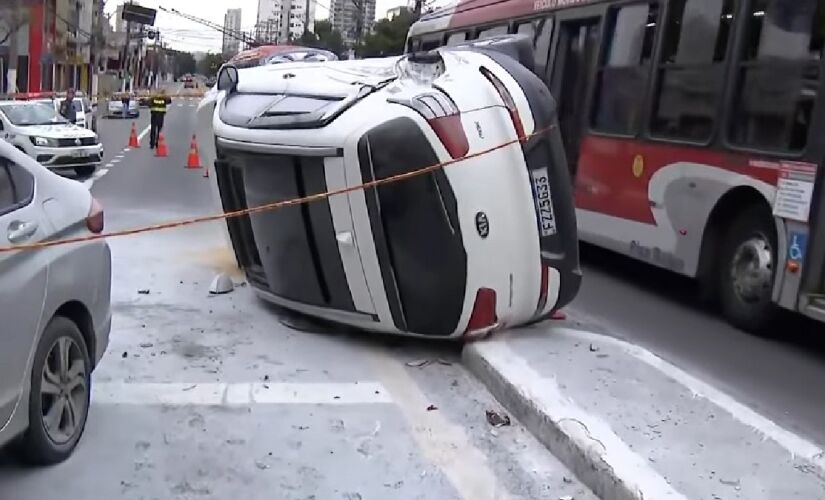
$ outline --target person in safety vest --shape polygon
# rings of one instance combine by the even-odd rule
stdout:
[[[150,148],[154,149],[157,145],[159,136],[163,126],[164,120],[167,109],[167,105],[171,103],[171,98],[165,95],[165,89],[160,89],[158,94],[154,95],[150,100],[151,123],[150,138]]]

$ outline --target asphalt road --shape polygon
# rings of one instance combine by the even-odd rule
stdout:
[[[581,291],[568,312],[583,326],[637,343],[726,392],[779,424],[820,444],[825,444],[825,428],[822,424],[825,410],[825,331],[822,326],[793,315],[786,315],[773,336],[759,337],[740,331],[726,323],[717,312],[699,301],[692,281],[595,247],[583,246],[582,257],[585,277]]]
[[[109,240],[113,255],[113,328],[109,350],[94,374],[94,390],[87,430],[75,454],[66,463],[47,469],[26,469],[8,453],[0,454],[0,498],[13,500],[184,499],[201,498],[288,499],[556,499],[568,495],[578,500],[594,497],[518,423],[493,430],[486,420],[485,410],[503,411],[486,390],[460,366],[457,346],[366,335],[315,325],[296,325],[280,312],[256,299],[249,288],[241,285],[231,294],[210,297],[207,286],[218,271],[232,271],[231,259],[215,223]],[[184,168],[194,124],[195,100],[176,98],[164,126],[171,156],[154,158],[145,136],[140,149],[125,151],[131,121],[103,120],[99,131],[106,148],[106,166],[86,182],[105,208],[107,230],[129,228],[215,212],[202,171]],[[139,133],[149,124],[147,110],[135,124]]]

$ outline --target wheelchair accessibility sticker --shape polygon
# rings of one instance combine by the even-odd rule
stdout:
[[[805,233],[791,232],[788,249],[788,259],[792,261],[796,261],[800,262],[804,261],[805,255],[807,248],[808,235]]]

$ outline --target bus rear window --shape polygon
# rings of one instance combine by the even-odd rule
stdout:
[[[825,0],[753,0],[747,12],[742,57],[736,74],[738,91],[734,100],[730,123],[729,140],[735,145],[747,148],[785,152],[800,152],[806,148],[820,77],[820,66],[823,48],[823,23],[821,22]]]

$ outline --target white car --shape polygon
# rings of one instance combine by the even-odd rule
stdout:
[[[106,116],[110,118],[138,118],[140,115],[140,108],[139,103],[134,96],[129,96],[127,101],[122,94],[118,94],[111,97],[108,102],[107,112]],[[128,109],[124,106],[128,101]]]
[[[577,293],[581,279],[571,181],[558,129],[555,103],[541,80],[507,52],[532,61],[532,45],[527,37],[511,37],[482,48],[471,46],[395,58],[268,65],[239,70],[225,65],[220,72],[215,92],[207,93],[197,113],[203,154],[216,171],[210,180],[215,198],[227,213],[401,175],[441,163],[459,162],[414,178],[286,208],[226,220],[236,258],[259,297],[295,311],[373,331],[448,338],[476,337],[504,327],[539,321],[570,302]]]
[[[83,432],[88,414],[92,372],[107,348],[111,323],[111,253],[105,239],[48,248],[0,252],[0,447],[18,438],[18,448],[29,461],[36,464],[51,464],[62,461],[71,454]],[[0,140],[0,247],[5,248],[57,239],[78,237],[102,232],[104,219],[102,208],[81,183],[54,174],[8,143]]]
[[[81,176],[91,175],[101,163],[103,156],[103,147],[96,133],[72,124],[59,115],[52,106],[40,102],[24,101],[0,101],[0,137],[41,164],[49,168],[72,168]]]

